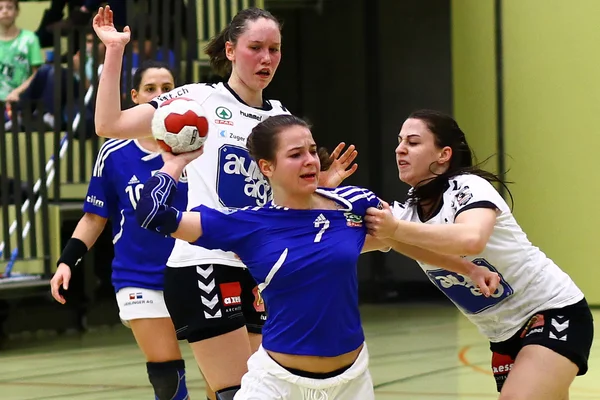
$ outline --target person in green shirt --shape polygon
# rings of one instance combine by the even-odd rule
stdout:
[[[34,32],[18,28],[16,22],[19,12],[19,5],[18,0],[0,0],[0,101],[15,102],[19,100],[19,96],[29,85],[36,71],[43,62],[42,54],[38,38]]]

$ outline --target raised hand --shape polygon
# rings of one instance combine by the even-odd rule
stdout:
[[[93,20],[93,28],[99,38],[107,47],[116,45],[125,46],[130,40],[131,34],[130,29],[127,25],[122,32],[118,32],[114,26],[113,21],[113,13],[109,6],[104,7],[100,7],[96,15]]]
[[[346,179],[356,172],[358,165],[356,164],[352,164],[358,153],[355,149],[355,145],[350,145],[340,157],[340,155],[345,146],[345,142],[341,142],[333,151],[330,156],[331,165],[328,170],[320,172],[319,179],[319,186],[334,188],[338,186]]]

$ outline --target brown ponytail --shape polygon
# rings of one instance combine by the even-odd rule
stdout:
[[[212,38],[206,46],[204,50],[205,54],[209,56],[211,68],[212,68],[214,72],[220,76],[225,77],[231,73],[231,63],[226,56],[226,43],[229,39],[229,33],[230,25],[227,25],[220,33]]]

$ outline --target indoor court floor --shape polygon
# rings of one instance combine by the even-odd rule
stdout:
[[[494,381],[490,373],[488,344],[471,324],[451,306],[402,304],[387,305],[369,305],[361,308],[371,360],[370,367],[376,390],[376,399],[452,400],[497,399]],[[96,400],[147,400],[154,397],[147,379],[144,360],[129,331],[120,325],[93,330],[80,337],[75,335],[58,336],[46,335],[35,340],[18,339],[0,353],[0,400],[36,400],[59,399]],[[570,400],[600,399],[600,361],[600,344],[595,342],[590,361],[590,370],[586,376],[577,378],[571,389]],[[192,399],[204,400],[204,382],[196,368],[187,344],[181,343],[188,366],[187,380]],[[597,321],[600,315],[599,311],[594,311]]]

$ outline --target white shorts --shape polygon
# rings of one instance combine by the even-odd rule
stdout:
[[[333,400],[375,400],[373,384],[368,368],[369,358],[367,348],[365,344],[357,359],[351,367],[340,375],[325,379],[312,379],[294,375],[275,362],[261,346],[250,358],[248,362],[248,372],[243,376],[240,390],[234,395],[234,400],[318,400],[322,399]]]
[[[130,287],[126,287],[119,290],[116,294],[116,298],[119,309],[119,316],[125,325],[129,326],[128,321],[137,319],[156,318],[169,318],[170,316],[164,300],[163,291]]]

